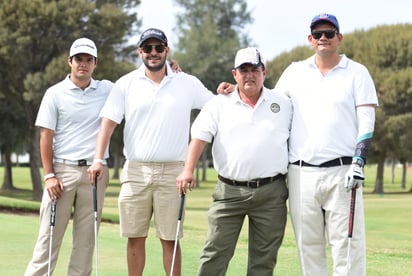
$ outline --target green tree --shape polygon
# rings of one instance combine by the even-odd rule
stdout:
[[[404,166],[403,174],[405,178],[401,181],[406,182],[406,168],[407,170],[406,162],[412,160],[411,152],[412,142],[407,139],[411,134],[409,130],[411,123],[410,118],[412,111],[412,79],[411,75],[412,71],[412,24],[379,25],[366,31],[357,31],[345,37],[342,49],[348,56],[364,64],[370,71],[375,83],[379,99],[379,106],[377,112],[374,137],[372,143],[371,158],[377,162],[378,168],[374,192],[379,193],[384,193],[383,182],[383,169],[388,158],[399,160]]]
[[[175,0],[176,3],[182,7],[184,11],[177,16],[177,31],[178,37],[177,50],[174,55],[185,71],[197,76],[210,90],[214,91],[218,84],[222,81],[234,81],[231,74],[235,53],[240,47],[253,46],[252,41],[244,31],[245,26],[251,23],[252,19],[245,0]]]
[[[3,2],[0,8],[0,58],[2,65],[8,70],[0,70],[2,80],[8,80],[6,84],[2,81],[0,86],[3,94],[7,97],[13,95],[22,107],[26,122],[18,127],[26,129],[29,137],[28,151],[30,155],[30,170],[33,187],[33,195],[34,199],[40,199],[42,192],[42,183],[39,170],[40,164],[40,158],[38,141],[39,133],[38,129],[33,126],[40,101],[44,92],[48,86],[62,79],[68,72],[67,61],[68,49],[75,38],[84,36],[92,38],[97,45],[101,59],[95,75],[96,78],[104,77],[113,80],[130,69],[131,63],[121,61],[131,56],[133,48],[126,44],[128,38],[133,35],[140,23],[136,18],[136,14],[128,9],[140,4],[140,0],[95,1],[67,0],[52,1],[48,0],[12,0]]]
[[[272,60],[267,62],[267,66],[268,72],[265,82],[265,86],[269,88],[275,87],[276,83],[285,69],[293,62],[306,59],[307,58],[314,54],[313,49],[308,46],[301,46],[293,48],[290,52],[284,52],[279,55]]]

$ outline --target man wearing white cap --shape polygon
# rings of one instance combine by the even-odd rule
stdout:
[[[230,260],[233,255],[245,217],[249,218],[249,247],[247,275],[272,275],[277,259],[277,253],[283,239],[287,215],[286,202],[288,195],[285,179],[288,163],[287,142],[291,125],[292,109],[290,100],[285,95],[265,88],[263,84],[267,71],[260,52],[255,48],[244,48],[237,52],[232,74],[237,84],[235,92],[227,96],[219,95],[206,104],[196,119],[191,130],[192,137],[186,158],[184,170],[177,179],[177,184],[181,193],[185,193],[188,185],[191,191],[194,184],[193,170],[206,144],[213,142],[212,150],[214,166],[218,173],[218,181],[208,216],[209,228],[197,275],[225,275]]]
[[[35,124],[40,130],[40,149],[44,175],[45,186],[40,211],[40,228],[37,242],[35,246],[32,258],[26,270],[25,275],[46,275],[48,271],[51,201],[56,200],[56,216],[53,236],[51,262],[51,271],[54,270],[64,234],[73,211],[73,246],[68,268],[67,275],[90,275],[92,271],[92,262],[94,246],[94,235],[93,190],[88,177],[87,169],[93,162],[96,138],[100,125],[99,113],[112,87],[112,82],[105,80],[99,81],[91,78],[97,64],[97,49],[95,43],[87,38],[78,38],[71,46],[68,61],[71,71],[65,79],[49,88],[43,97]],[[105,191],[108,183],[108,170],[105,160],[99,160],[103,164],[104,175],[98,183],[98,216],[100,220]],[[105,147],[102,159],[108,158],[108,151]]]

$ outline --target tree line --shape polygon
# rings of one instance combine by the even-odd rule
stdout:
[[[42,192],[42,183],[40,175],[39,132],[34,123],[38,108],[45,90],[51,85],[63,79],[68,72],[67,60],[68,48],[76,38],[85,36],[94,39],[99,51],[99,62],[93,78],[114,80],[135,68],[137,58],[136,45],[129,42],[140,35],[141,20],[145,15],[139,14],[140,0],[99,0],[95,1],[73,0],[11,0],[0,5],[0,77],[0,113],[1,117],[0,148],[4,168],[3,189],[13,189],[11,152],[28,153],[30,157],[30,170],[33,187],[33,199],[40,199]],[[383,194],[383,170],[386,160],[397,160],[403,164],[405,173],[412,154],[411,130],[412,122],[411,72],[412,52],[412,24],[399,24],[390,26],[378,26],[374,28],[345,34],[341,52],[367,66],[375,82],[379,97],[380,105],[376,112],[377,117],[374,137],[368,163],[377,163],[378,167],[374,192]],[[213,92],[221,81],[234,82],[230,72],[236,50],[254,44],[244,30],[253,20],[245,0],[174,0],[183,10],[177,16],[177,25],[173,35],[177,36],[177,46],[171,45],[172,55],[186,72],[197,76]],[[291,61],[307,58],[314,52],[311,48],[300,46],[283,53],[267,63],[268,75],[265,85],[271,89],[283,71]],[[122,127],[117,127],[111,141],[110,151],[114,164],[116,176],[121,165],[122,151]],[[406,183],[406,172],[401,182]],[[207,160],[207,150],[202,159]]]

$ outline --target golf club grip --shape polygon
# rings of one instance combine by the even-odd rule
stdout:
[[[354,219],[355,206],[356,196],[356,188],[353,188],[352,191],[351,196],[350,213],[349,219],[348,236],[350,238],[352,238],[353,229]]]
[[[94,211],[97,211],[97,190],[98,178],[98,174],[96,174],[95,177],[94,182],[93,193],[93,197]]]
[[[184,208],[185,194],[182,194],[181,197],[180,207],[179,209],[178,220],[181,220],[182,218],[182,216]]]
[[[56,210],[56,200],[52,200],[51,207],[50,225],[51,226],[55,226]]]

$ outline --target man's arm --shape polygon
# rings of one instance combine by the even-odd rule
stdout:
[[[95,153],[93,163],[88,170],[90,183],[93,185],[95,176],[97,173],[99,180],[102,180],[103,166],[102,161],[103,163],[104,154],[114,130],[117,125],[117,123],[111,120],[106,118],[101,118],[101,126],[97,137]]]
[[[366,162],[368,151],[370,147],[372,138],[373,137],[375,118],[375,105],[361,105],[356,108],[358,124],[358,128],[357,143],[352,163],[346,175],[345,180],[345,186],[348,191],[359,187],[363,185],[364,179],[363,168]]]
[[[55,200],[61,197],[63,188],[63,184],[57,179],[54,173],[53,162],[53,145],[54,131],[50,129],[41,127],[40,132],[40,151],[44,174],[45,187],[51,199]]]
[[[179,191],[179,195],[186,194],[187,184],[191,192],[194,185],[194,178],[193,173],[196,165],[205,146],[207,142],[202,140],[196,139],[192,139],[189,145],[184,167],[182,172],[176,179],[176,184]]]

